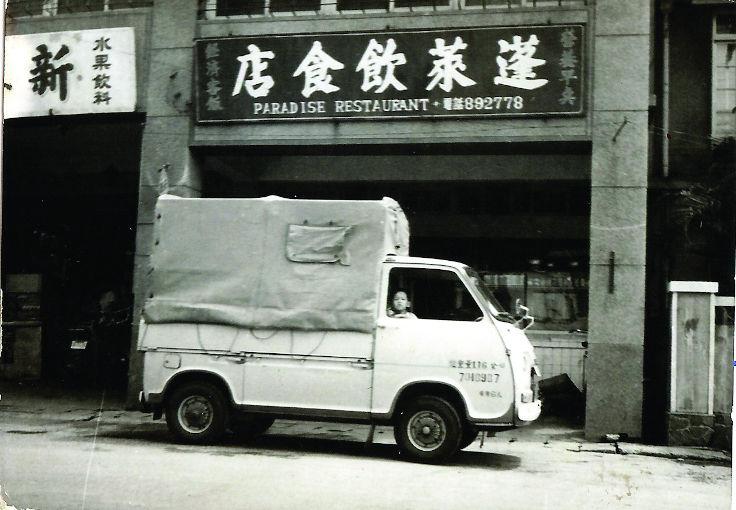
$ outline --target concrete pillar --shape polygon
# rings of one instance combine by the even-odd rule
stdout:
[[[648,114],[650,86],[650,0],[597,0],[594,7],[592,138],[590,245],[589,355],[586,366],[587,393],[585,434],[587,439],[599,439],[604,433],[625,433],[632,437],[641,437],[642,423],[646,229],[648,161]]]
[[[136,350],[138,327],[141,309],[148,294],[154,208],[159,192],[166,187],[169,193],[187,197],[201,196],[201,181],[200,170],[189,149],[189,140],[191,125],[193,54],[192,48],[195,35],[198,0],[168,0],[154,3],[152,15],[150,62],[146,108],[147,116],[142,141],[134,280],[134,312],[130,359],[128,389],[128,404],[133,405],[141,388],[142,376],[141,358]]]

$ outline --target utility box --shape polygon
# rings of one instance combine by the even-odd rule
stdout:
[[[40,379],[42,366],[42,326],[19,326],[3,323],[2,328],[2,355],[0,355],[0,378],[8,380],[35,380]]]
[[[40,379],[42,367],[42,344],[41,299],[42,278],[40,274],[9,274],[6,279],[3,295],[2,335],[0,357],[0,379],[13,380],[29,380]]]
[[[7,274],[4,290],[3,309],[3,323],[19,321],[25,322],[32,321],[41,322],[41,298],[42,278],[40,274]]]
[[[671,352],[670,407],[668,417],[668,444],[673,445],[696,446],[708,446],[714,433],[715,372],[714,367],[716,357],[715,346],[715,307],[718,284],[714,282],[682,281],[671,281],[668,289],[671,294]]]

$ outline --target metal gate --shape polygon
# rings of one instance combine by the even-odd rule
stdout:
[[[541,378],[546,379],[558,375],[567,374],[574,384],[583,393],[585,389],[585,363],[587,356],[587,332],[543,331],[527,330],[526,332],[535,350],[537,365],[541,372]]]

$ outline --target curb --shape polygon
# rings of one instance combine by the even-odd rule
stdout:
[[[604,444],[595,443],[591,444],[579,444],[577,449],[568,448],[568,451],[579,452],[587,452],[620,455],[633,455],[654,457],[680,461],[690,461],[721,465],[732,466],[732,458],[730,454],[726,452],[718,450],[709,450],[696,447],[678,447],[656,446],[633,444]]]

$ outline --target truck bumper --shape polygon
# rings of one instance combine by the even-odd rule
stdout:
[[[156,393],[149,393],[147,398],[143,391],[140,391],[138,398],[138,408],[141,412],[148,413],[153,413],[153,419],[159,419],[162,415],[162,394]]]
[[[516,407],[517,419],[517,425],[526,425],[537,419],[541,413],[541,401],[538,399],[527,403],[517,403]]]

